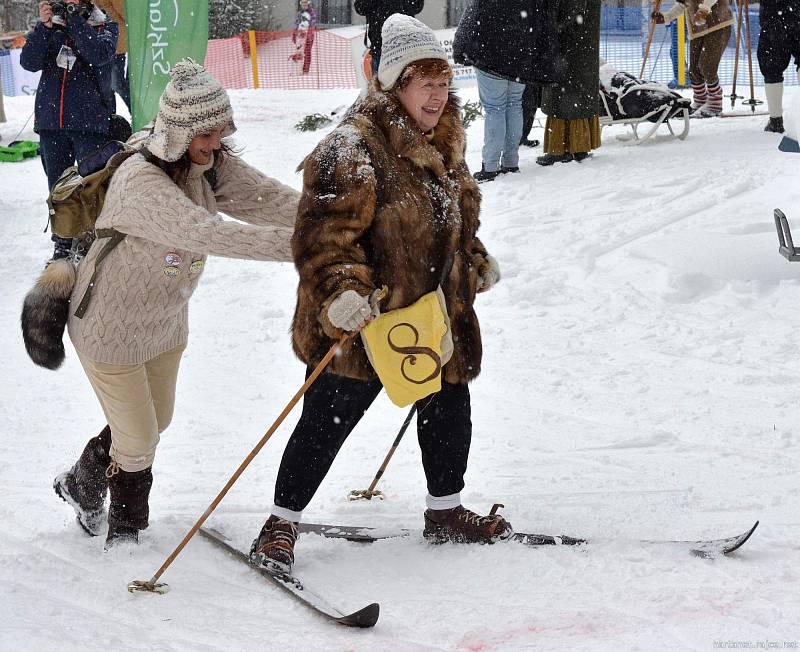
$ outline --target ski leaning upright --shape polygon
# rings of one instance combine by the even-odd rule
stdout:
[[[323,598],[311,590],[299,579],[293,575],[276,571],[270,571],[254,564],[249,560],[249,555],[232,545],[229,539],[220,533],[212,529],[200,528],[199,533],[223,550],[229,553],[255,570],[278,586],[292,595],[307,607],[316,613],[332,621],[343,625],[362,628],[368,628],[374,626],[378,620],[380,607],[378,603],[373,603],[357,611],[347,614],[334,607]]]
[[[416,531],[407,529],[394,530],[357,526],[343,526],[324,524],[300,523],[299,528],[300,533],[315,533],[327,538],[345,539],[353,542],[370,543],[384,539],[409,536]],[[696,556],[710,558],[731,553],[739,548],[747,541],[760,523],[757,521],[750,529],[738,535],[728,538],[692,541],[656,540],[648,540],[636,542],[643,544],[677,545],[688,548],[689,552]],[[515,533],[510,540],[530,546],[565,545],[573,546],[591,543],[589,540],[561,535],[557,536],[523,533]]]

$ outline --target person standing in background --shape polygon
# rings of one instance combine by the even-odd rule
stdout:
[[[113,93],[111,89],[111,66],[117,46],[118,28],[99,8],[74,0],[66,0],[66,4],[75,6],[76,10],[56,16],[49,1],[38,2],[39,21],[28,35],[20,56],[21,67],[31,72],[42,71],[36,94],[34,130],[39,136],[41,160],[51,189],[66,169],[104,144],[109,138],[110,118],[114,111]],[[52,260],[69,257],[73,240],[51,235],[54,246]]]
[[[519,172],[519,147],[524,135],[523,96],[527,83],[553,83],[558,79],[557,58],[553,49],[555,25],[552,19],[555,9],[551,0],[474,0],[466,10],[457,28],[453,43],[453,57],[455,62],[474,67],[481,102],[485,115],[481,170],[473,175],[479,183],[491,181],[501,174]],[[536,109],[534,105],[528,128],[529,133]]]
[[[757,52],[759,67],[764,77],[769,119],[764,131],[784,134],[783,113],[783,74],[794,56],[795,67],[800,65],[800,0],[761,0],[759,12],[760,22],[760,33]]]
[[[315,34],[317,19],[316,13],[311,5],[310,0],[300,0],[300,7],[295,20],[292,41],[295,46],[302,50],[299,54],[302,58],[303,63],[302,70],[302,74],[306,74],[310,71],[311,55]]]
[[[125,0],[95,0],[95,4],[112,20],[117,23],[119,31],[116,53],[111,67],[111,89],[122,98],[129,111],[131,111],[131,105],[128,74],[127,69],[127,44],[125,14]]]
[[[529,138],[535,118],[537,110],[541,104],[541,87],[537,84],[527,84],[524,91],[522,99],[523,115],[523,129],[520,144],[529,147],[535,147],[541,144],[539,140]]]
[[[355,0],[354,7],[356,13],[365,17],[367,25],[367,32],[365,36],[364,45],[368,42],[371,54],[371,64],[373,76],[377,75],[381,55],[382,43],[381,33],[384,22],[390,16],[396,13],[404,14],[412,17],[421,12],[424,4],[424,0]]]
[[[730,39],[733,17],[728,0],[677,0],[667,13],[654,12],[651,16],[655,23],[670,23],[683,13],[685,16],[690,47],[690,66],[689,71],[693,94],[693,101],[690,111],[697,117],[714,117],[722,114],[723,93],[718,74],[719,64]]]
[[[537,158],[537,164],[548,166],[557,162],[582,161],[590,156],[590,151],[599,147],[601,142],[599,119],[599,75],[600,3],[592,0],[560,0],[557,11],[559,57],[565,76],[562,84],[543,88],[541,109],[548,115],[545,127],[544,155]]]

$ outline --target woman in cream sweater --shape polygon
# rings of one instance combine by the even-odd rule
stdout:
[[[148,526],[148,498],[152,480],[152,467],[159,435],[171,423],[179,363],[188,339],[188,302],[202,275],[207,254],[253,260],[291,262],[290,240],[300,194],[261,173],[237,157],[220,141],[235,130],[230,102],[224,89],[200,66],[186,59],[175,66],[162,97],[154,128],[140,151],[123,162],[113,176],[96,227],[99,237],[78,267],[68,323],[70,337],[109,424],[89,442],[74,466],[54,479],[55,492],[75,509],[79,523],[90,535],[102,535],[106,518],[104,502],[107,489],[110,493],[106,547],[122,541],[138,542],[138,531]],[[109,237],[121,238],[107,255],[102,255]],[[218,209],[245,223],[221,219]]]

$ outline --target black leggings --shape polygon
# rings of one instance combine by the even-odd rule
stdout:
[[[304,396],[302,414],[285,449],[276,481],[274,500],[276,506],[295,511],[302,511],[311,500],[331,466],[341,446],[382,389],[380,381],[363,381],[325,373],[317,379]],[[463,489],[471,438],[470,397],[467,384],[451,384],[443,382],[441,391],[417,402],[417,430],[428,491],[433,496],[444,496],[458,493]]]

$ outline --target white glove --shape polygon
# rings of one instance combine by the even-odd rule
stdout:
[[[371,306],[368,298],[353,290],[346,290],[330,303],[327,311],[328,319],[334,327],[347,331],[355,331],[359,330],[376,316]]]
[[[486,255],[486,261],[487,265],[482,269],[478,279],[478,292],[483,292],[488,290],[501,279],[501,275],[499,265],[496,259],[490,255]]]

